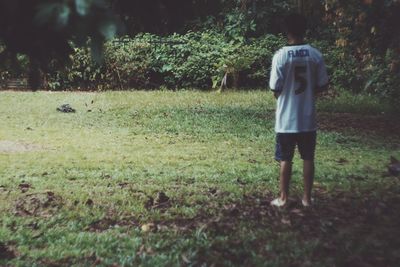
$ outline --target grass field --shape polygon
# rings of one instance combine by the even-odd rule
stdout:
[[[321,100],[318,105],[321,129],[318,135],[315,190],[316,206],[305,211],[299,204],[302,189],[301,160],[296,155],[291,190],[292,202],[286,210],[275,210],[268,203],[278,192],[278,166],[274,159],[274,136],[273,127],[275,102],[271,95],[263,91],[217,93],[192,91],[166,92],[139,92],[78,93],[74,92],[0,93],[0,266],[398,266],[400,259],[400,177],[388,175],[387,168],[391,155],[400,159],[400,125],[396,108],[370,97],[355,97],[347,95]],[[76,109],[76,113],[57,113],[56,108],[66,102]]]

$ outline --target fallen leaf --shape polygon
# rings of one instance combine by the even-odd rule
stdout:
[[[290,213],[293,213],[299,216],[304,217],[305,216],[302,210],[298,209],[294,209],[290,211],[292,212]]]
[[[217,193],[217,189],[213,188],[210,188],[208,192],[213,195]]]
[[[28,191],[31,187],[31,184],[27,183],[20,183],[19,186],[18,186],[22,193],[24,193]]]
[[[141,226],[141,230],[144,232],[148,232],[151,231],[155,229],[155,224],[153,223],[146,223],[148,224],[144,224]]]
[[[247,183],[240,178],[237,178],[236,182],[241,185],[245,185]]]
[[[169,200],[170,198],[163,192],[158,192],[154,200],[154,206],[159,206],[163,204],[166,204]]]
[[[122,182],[118,184],[121,188],[124,188],[129,185],[127,182]]]
[[[182,253],[181,257],[184,263],[185,262],[187,264],[191,263],[190,262],[190,260],[183,254]]]
[[[349,162],[347,159],[341,158],[336,162],[340,164],[345,164]]]
[[[90,206],[91,206],[95,203],[94,202],[92,199],[88,199],[85,203],[85,205]]]
[[[150,196],[148,196],[147,200],[144,205],[145,208],[148,209],[152,208],[154,204],[154,199]]]

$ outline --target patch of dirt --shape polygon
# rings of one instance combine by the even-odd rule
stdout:
[[[34,193],[21,196],[20,198],[16,200],[15,205],[14,211],[15,215],[20,216],[33,216],[48,217],[57,212],[60,207],[64,204],[61,197],[54,194],[53,192],[48,191],[43,193]]]
[[[343,132],[347,130],[353,130],[358,132],[361,134],[378,134],[380,135],[398,137],[400,134],[400,124],[398,120],[387,116],[381,115],[364,115],[348,113],[318,113],[318,122],[320,129],[327,131]]]
[[[15,253],[14,249],[9,246],[5,244],[0,242],[0,259],[4,259],[8,260],[12,259],[16,257],[16,253]]]
[[[19,153],[24,152],[39,151],[43,149],[43,147],[35,144],[33,144],[15,141],[1,140],[0,141],[0,153]]]
[[[160,212],[164,212],[169,208],[170,208],[172,204],[170,199],[164,192],[160,191],[161,192],[157,192],[154,198],[151,196],[146,195],[147,199],[147,200],[144,205],[147,210],[156,209],[160,210]]]
[[[323,188],[315,188],[317,204],[310,208],[303,208],[299,202],[292,200],[286,208],[278,209],[270,206],[269,201],[273,199],[272,196],[245,195],[242,201],[223,206],[218,216],[209,217],[199,215],[193,220],[189,220],[182,226],[182,220],[173,221],[169,225],[178,225],[181,229],[202,227],[208,231],[210,236],[225,236],[229,238],[222,247],[218,244],[213,244],[213,255],[204,256],[206,262],[217,261],[221,258],[228,259],[236,264],[246,265],[246,260],[251,255],[238,255],[242,250],[242,238],[232,233],[240,233],[244,226],[249,229],[267,229],[272,232],[272,240],[279,240],[281,234],[289,232],[296,233],[296,242],[300,243],[306,241],[317,242],[321,244],[314,249],[312,262],[324,261],[328,257],[337,263],[337,266],[393,266],[400,260],[400,256],[394,256],[400,248],[400,242],[398,238],[400,234],[400,192],[387,192],[383,199],[376,197],[373,192],[361,196],[354,196],[349,192],[328,192]],[[271,257],[270,252],[264,250],[267,240],[255,239],[252,247],[261,254]],[[349,248],[362,248],[353,254]]]
[[[273,195],[244,195],[241,200],[216,207],[207,205],[192,218],[176,218],[165,220],[156,220],[142,225],[142,232],[151,232],[174,231],[184,235],[197,231],[206,232],[209,237],[225,236],[223,244],[216,242],[212,243],[212,253],[208,250],[206,255],[199,254],[200,262],[214,263],[217,267],[221,263],[220,259],[228,260],[236,265],[247,266],[252,257],[243,250],[243,238],[239,235],[248,229],[259,231],[268,231],[268,241],[259,236],[250,242],[255,253],[265,255],[273,260],[275,252],[266,250],[266,244],[272,240],[276,241],[289,232],[294,234],[294,242],[300,244],[305,241],[319,244],[314,249],[310,262],[326,262],[328,258],[338,266],[394,266],[400,259],[400,255],[394,256],[400,248],[400,232],[400,192],[395,190],[387,193],[381,197],[377,196],[375,192],[367,192],[356,196],[346,191],[328,191],[321,186],[315,186],[315,205],[310,208],[304,208],[297,199],[291,199],[288,206],[283,209],[278,209],[271,206],[269,202],[273,199]],[[293,262],[288,262],[287,266],[304,266]],[[352,252],[351,248],[358,248],[357,252]]]
[[[59,260],[45,259],[45,258],[40,260],[39,262],[39,266],[54,267],[68,267],[78,263],[79,262],[79,258],[74,258],[70,257],[70,258],[67,257]]]
[[[268,242],[277,242],[288,233],[293,233],[294,243],[308,242],[317,244],[310,256],[309,265],[295,262],[288,258],[287,266],[318,266],[318,262],[327,263],[326,259],[331,260],[332,266],[395,266],[400,259],[400,255],[395,256],[400,247],[398,239],[400,235],[400,191],[395,189],[380,196],[373,192],[365,192],[356,196],[350,192],[338,190],[330,191],[320,185],[315,185],[315,205],[310,208],[303,208],[298,199],[291,199],[288,206],[282,209],[273,208],[269,203],[275,196],[268,194],[246,194],[238,201],[225,204],[219,204],[215,202],[205,205],[193,218],[184,218],[180,217],[144,222],[139,218],[129,217],[117,218],[116,213],[111,212],[104,218],[90,224],[86,230],[94,232],[102,232],[115,227],[141,228],[143,233],[150,233],[168,231],[173,231],[181,235],[191,235],[194,231],[207,233],[211,241],[211,250],[206,250],[204,255],[199,251],[198,261],[217,265],[223,265],[222,259],[240,266],[247,266],[251,260],[251,256],[243,248],[244,242],[253,249],[254,253],[265,256],[273,261],[275,257],[279,257],[279,251],[265,249]],[[249,240],[244,240],[241,234],[246,232],[255,233],[259,231],[267,231],[269,240],[264,240],[262,236]],[[169,202],[165,196],[159,196],[159,202]],[[222,244],[216,237],[224,237]],[[215,193],[216,189],[212,188],[210,194]],[[357,248],[356,252],[351,248]]]
[[[32,185],[28,183],[20,183],[18,186],[22,193],[26,193],[28,190],[32,188]]]

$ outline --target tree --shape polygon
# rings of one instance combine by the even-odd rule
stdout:
[[[71,41],[77,44],[85,44],[89,37],[94,58],[100,58],[101,48],[104,40],[115,36],[121,28],[121,24],[116,16],[109,7],[109,2],[102,0],[33,0],[27,1],[23,0],[0,0],[0,41],[3,43],[4,49],[0,56],[0,61],[5,62],[7,58],[14,58],[18,52],[28,56],[30,63],[29,83],[34,90],[40,86],[40,76],[41,72],[46,71],[47,66],[52,62],[61,66],[67,62],[72,50]]]

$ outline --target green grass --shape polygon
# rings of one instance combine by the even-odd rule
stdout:
[[[390,156],[400,157],[398,127],[385,129],[396,123],[396,110],[387,103],[378,105],[375,98],[346,96],[319,101],[319,110],[328,123],[319,133],[316,166],[316,208],[304,211],[296,204],[288,210],[276,211],[267,204],[278,191],[278,167],[274,159],[274,136],[273,127],[275,102],[271,95],[262,91],[216,93],[192,91],[166,92],[139,92],[76,93],[52,93],[46,92],[28,93],[0,92],[0,142],[4,140],[34,148],[30,151],[0,152],[0,265],[13,266],[169,266],[349,266],[358,263],[379,266],[395,266],[399,259],[400,245],[396,238],[399,234],[399,178],[385,175]],[[300,159],[296,155],[291,191],[293,197],[298,203],[302,188]],[[78,111],[68,114],[57,112],[56,107],[68,103]],[[160,192],[165,193],[170,199],[158,206],[155,199]],[[344,126],[340,120],[342,112],[354,114]],[[383,120],[386,124],[374,125]]]

